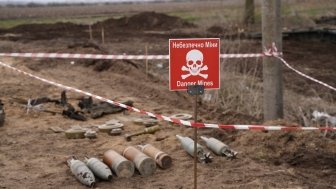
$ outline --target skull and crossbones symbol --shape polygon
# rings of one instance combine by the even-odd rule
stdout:
[[[197,76],[197,75],[202,77],[205,79],[209,78],[208,77],[208,74],[204,74],[200,73],[201,71],[208,70],[208,66],[206,65],[203,66],[203,53],[200,51],[196,49],[192,49],[194,50],[190,50],[186,55],[186,67],[184,64],[181,69],[183,71],[187,71],[190,73],[186,74],[180,76],[182,77],[180,78],[185,79],[192,75],[193,76]]]

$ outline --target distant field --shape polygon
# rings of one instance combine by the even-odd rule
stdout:
[[[0,19],[25,18],[53,17],[65,17],[95,15],[97,16],[102,15],[122,15],[146,11],[172,12],[179,11],[197,12],[201,12],[205,9],[206,10],[215,10],[222,9],[229,6],[230,7],[234,5],[242,5],[243,0],[233,1],[222,1],[198,2],[180,2],[158,3],[146,3],[124,4],[92,5],[79,5],[65,6],[43,7],[0,7]]]
[[[164,12],[170,15],[182,17],[184,19],[206,27],[216,24],[239,24],[243,14],[244,0],[226,0],[216,1],[184,2],[154,3],[122,4],[96,5],[57,6],[51,7],[0,7],[0,28],[10,28],[21,24],[42,23],[70,22],[84,24],[88,24],[103,20],[114,16],[114,18],[146,11]],[[311,19],[325,15],[336,15],[336,0],[324,0],[320,1],[312,0],[283,0],[282,11],[284,19],[284,26],[289,27],[292,25],[303,25],[312,26]],[[256,0],[256,15],[257,23],[260,23],[261,14],[260,11],[260,2]]]

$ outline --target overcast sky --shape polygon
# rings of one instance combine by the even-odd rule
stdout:
[[[73,3],[78,3],[82,2],[86,3],[101,2],[114,2],[137,1],[154,1],[152,0],[0,0],[0,3],[12,4],[19,3],[32,3],[30,2],[39,3]]]

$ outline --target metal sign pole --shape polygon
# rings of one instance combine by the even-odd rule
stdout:
[[[220,89],[220,38],[188,38],[186,39],[169,39],[169,89],[172,91],[187,89],[189,95],[195,96],[194,115],[194,123],[197,123],[198,97],[200,95],[204,94],[204,88],[209,89]],[[183,145],[184,141],[188,141],[188,154],[194,156],[194,189],[197,189],[197,161],[204,163],[208,163],[211,162],[211,158],[210,153],[205,153],[201,147],[197,143],[197,132],[198,128],[194,127],[194,140],[188,137],[186,139],[178,135],[177,137]],[[191,145],[193,141],[195,145]],[[193,148],[194,151],[190,150]],[[197,126],[197,124],[192,125]],[[185,148],[184,144],[183,148]]]
[[[198,104],[198,96],[204,94],[204,86],[202,85],[190,85],[189,87],[188,85],[187,92],[188,94],[196,96],[195,97],[194,114],[194,121],[196,124],[197,120]],[[197,163],[198,159],[197,148],[197,138],[198,136],[197,131],[197,127],[195,127],[194,130],[194,189],[197,189]]]
[[[195,127],[194,130],[194,189],[197,189],[197,135],[198,137],[197,131],[197,127]],[[195,97],[194,115],[194,121],[196,124],[197,120],[197,112],[198,106],[197,108],[198,104],[197,102],[198,98],[198,94],[196,94]]]

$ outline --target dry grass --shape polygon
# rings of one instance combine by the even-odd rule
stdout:
[[[221,90],[211,93],[214,97],[211,102],[225,111],[232,111],[244,115],[252,116],[258,120],[263,120],[263,91],[261,75],[262,59],[227,59],[222,61],[221,66]],[[327,112],[331,114],[336,113],[336,108],[334,99],[332,95],[325,97],[319,97],[323,95],[314,89],[309,89],[316,94],[314,97],[308,97],[303,94],[299,94],[284,87],[284,105],[285,121],[297,123],[302,126],[315,126],[312,120],[312,113],[314,110]],[[235,41],[222,41],[222,48],[224,53],[235,53],[254,52],[250,41],[237,40]],[[308,125],[304,122],[303,117],[307,118],[309,122]]]
[[[225,70],[221,80],[221,88],[220,90],[213,100],[213,102],[217,103],[217,106],[227,111],[233,111],[243,115],[248,115],[254,117],[258,120],[262,120],[263,115],[262,104],[262,82],[260,78],[253,74],[253,68],[248,72],[244,73]],[[284,91],[284,106],[285,120],[289,122],[293,122],[303,126],[314,126],[312,119],[312,113],[314,110],[326,112],[330,114],[336,114],[336,109],[335,102],[331,99],[324,99],[317,97],[307,97],[303,94],[299,94],[285,88]],[[303,114],[308,120],[310,125],[306,125],[303,119]]]
[[[260,82],[258,78],[245,74],[230,72],[223,74],[222,81],[221,89],[219,92],[219,103],[218,105],[222,108],[227,111],[233,111],[239,113],[243,115],[248,115],[256,118],[257,119],[262,119],[262,87]]]
[[[258,119],[262,119],[262,103],[261,99],[262,95],[262,87],[260,78],[258,76],[259,71],[261,62],[260,59],[223,59],[221,66],[221,89],[219,92],[219,103],[221,107],[225,110],[231,110],[238,113],[242,114],[249,115]],[[241,48],[245,48],[247,52],[253,52],[253,50],[249,47],[251,42],[243,40],[237,40],[233,41],[229,40],[224,40],[226,41],[222,41],[223,47],[221,52],[230,53],[244,53],[244,50]]]
[[[316,92],[317,95],[314,97],[306,97],[306,96],[302,94],[298,94],[288,90],[285,90],[284,96],[285,110],[286,119],[300,123],[300,125],[304,125],[307,123],[304,123],[303,116],[307,118],[309,122],[307,126],[314,126],[312,114],[314,110],[325,112],[332,114],[336,113],[336,109],[335,102],[333,99],[323,99],[318,97],[318,93]]]

